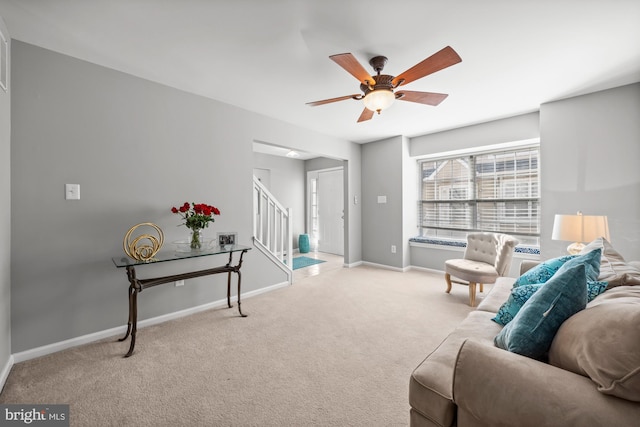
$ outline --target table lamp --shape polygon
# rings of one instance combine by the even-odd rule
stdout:
[[[552,240],[569,241],[575,242],[567,247],[568,253],[574,255],[579,253],[585,246],[584,242],[590,242],[599,237],[603,237],[608,240],[610,240],[608,225],[607,216],[593,216],[583,215],[580,211],[575,215],[563,215],[555,214],[554,223],[552,234]]]

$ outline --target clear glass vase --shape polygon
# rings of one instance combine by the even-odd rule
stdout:
[[[193,250],[198,250],[202,249],[203,238],[202,233],[202,229],[198,228],[193,228],[195,229],[191,229],[190,244],[190,248]]]

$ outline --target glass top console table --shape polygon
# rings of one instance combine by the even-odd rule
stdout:
[[[251,247],[239,245],[229,245],[224,247],[216,246],[205,250],[187,251],[183,252],[177,251],[168,251],[157,253],[153,260],[147,261],[138,261],[125,256],[111,258],[117,268],[125,268],[129,282],[129,311],[126,335],[118,341],[125,341],[130,335],[131,339],[129,350],[124,357],[130,357],[134,352],[137,330],[137,295],[145,289],[159,285],[192,278],[216,274],[227,273],[227,300],[228,308],[232,307],[230,296],[231,292],[231,273],[237,273],[237,296],[238,310],[241,317],[248,316],[242,313],[240,297],[241,291],[241,275],[240,271],[244,255]],[[222,254],[229,254],[228,261],[225,265],[208,269],[188,272],[173,275],[143,279],[137,278],[135,268],[139,266],[147,266],[156,264]],[[234,253],[239,253],[239,259],[236,265],[232,265]]]

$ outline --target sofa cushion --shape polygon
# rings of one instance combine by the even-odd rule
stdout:
[[[499,277],[496,281],[496,283],[492,285],[489,291],[481,300],[476,309],[478,311],[484,311],[496,313],[504,302],[508,297],[515,279],[511,277]]]
[[[505,301],[499,309],[496,315],[492,320],[503,326],[510,322],[515,316],[527,300],[545,284],[534,284],[532,285],[523,285],[512,289],[507,301]],[[608,282],[588,281],[587,284],[587,301],[588,303],[607,289]]]
[[[577,257],[577,255],[567,255],[548,260],[536,265],[517,278],[513,285],[515,287],[523,285],[546,283],[557,271],[563,264],[572,259]]]
[[[600,248],[602,253],[599,278],[596,280],[609,282],[609,288],[619,286],[636,285],[640,285],[640,268],[630,263],[626,262],[624,258],[620,255],[604,237],[600,237],[589,243],[581,252],[581,254],[587,253],[594,249]]]
[[[640,403],[640,286],[619,286],[606,292],[597,298],[584,310],[576,314],[563,323],[554,339],[549,352],[549,363],[560,368],[591,378],[597,385],[600,392]]]
[[[458,351],[463,342],[470,337],[485,343],[491,344],[494,336],[498,333],[501,327],[490,320],[494,313],[479,311],[472,311],[462,322],[412,373],[409,385],[409,406],[436,425],[443,426],[452,426],[455,421],[456,407],[452,398],[454,368]]]
[[[539,359],[545,356],[560,325],[568,318],[586,307],[587,302],[586,269],[584,264],[579,264],[556,274],[530,298],[524,304],[513,320],[506,325],[494,339],[496,346],[529,357]]]
[[[637,425],[640,418],[640,404],[600,393],[589,378],[482,343],[469,339],[461,347],[456,365],[453,390],[454,400],[458,406],[457,417],[457,426],[490,427],[616,427]]]
[[[466,259],[453,259],[445,261],[445,271],[454,276],[461,279],[478,283],[494,283],[499,275],[496,269],[492,264]]]

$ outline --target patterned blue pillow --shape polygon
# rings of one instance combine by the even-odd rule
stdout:
[[[568,261],[578,257],[578,255],[568,255],[551,259],[539,264],[527,271],[516,280],[513,287],[517,287],[522,285],[539,284],[546,283],[558,270],[561,267]]]
[[[608,282],[602,281],[587,281],[587,298],[588,296],[587,302],[590,302],[596,297],[606,290],[607,286],[608,286]]]
[[[506,302],[502,304],[496,315],[492,320],[501,325],[505,326],[512,320],[527,300],[537,292],[544,284],[540,283],[541,284],[532,284],[524,285],[512,288],[510,295]]]
[[[501,325],[505,326],[511,321],[529,298],[541,288],[545,284],[534,284],[530,285],[524,285],[512,288],[511,293],[507,301],[501,306],[496,315],[492,320]],[[587,302],[591,302],[595,297],[602,293],[606,288],[609,282],[589,281],[587,283]]]
[[[556,274],[529,299],[515,316],[512,321],[507,324],[494,339],[495,345],[500,348],[535,359],[541,359],[548,351],[557,331],[565,320],[585,308],[587,303],[586,268],[584,264],[579,264]]]

